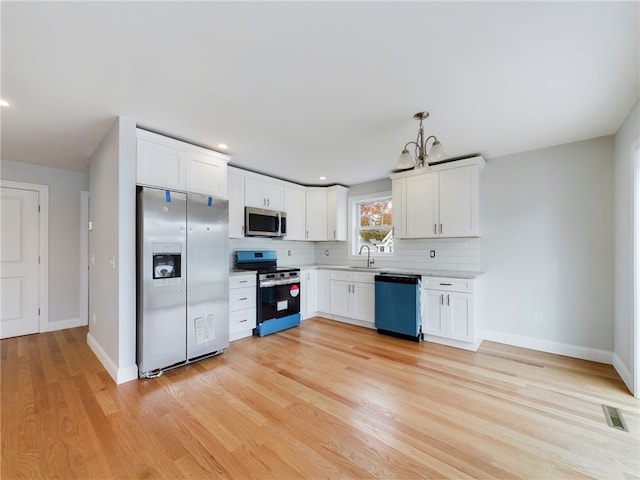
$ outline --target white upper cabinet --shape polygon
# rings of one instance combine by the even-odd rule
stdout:
[[[348,188],[341,186],[334,186],[330,187],[307,187],[306,192],[306,240],[315,241],[320,241],[347,240],[347,202]]]
[[[485,163],[483,158],[478,156],[441,165],[392,175],[392,189],[394,213],[394,233],[399,238],[471,237],[480,236],[479,221],[479,170]]]
[[[255,174],[247,174],[245,178],[245,205],[248,206],[273,210],[283,211],[283,205],[284,189],[281,181],[264,176]]]
[[[245,194],[244,177],[241,170],[236,169],[232,167],[228,167],[227,174],[227,187],[229,215],[229,238],[244,238],[244,200]]]
[[[435,236],[437,232],[435,227],[438,222],[438,174],[428,174],[406,178],[406,236],[409,238],[422,238]]]
[[[311,241],[322,241],[327,240],[327,191],[325,187],[308,187],[306,191],[306,230],[305,239]]]
[[[341,186],[333,186],[327,188],[327,240],[347,241],[347,204],[348,188]]]
[[[304,187],[291,184],[284,187],[284,210],[287,215],[287,232],[285,238],[287,240],[305,240],[306,232],[306,195]]]
[[[223,198],[227,198],[227,184],[226,173],[229,156],[137,128],[137,162],[136,167],[137,175],[136,184],[175,190],[206,194]]]
[[[456,237],[470,237],[479,235],[478,216],[479,218],[478,167],[471,166],[440,171],[439,174],[439,198],[440,232],[441,236]]]

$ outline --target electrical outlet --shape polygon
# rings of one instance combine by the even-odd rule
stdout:
[[[542,324],[543,322],[543,316],[541,312],[534,312],[533,319],[534,323],[537,324]]]
[[[436,251],[434,250],[430,250],[430,258],[435,258],[436,254]]]

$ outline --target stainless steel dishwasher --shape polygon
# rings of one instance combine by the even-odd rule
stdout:
[[[375,276],[375,326],[379,333],[385,334],[418,342],[421,340],[420,289],[421,287],[421,276],[408,274],[382,273]]]

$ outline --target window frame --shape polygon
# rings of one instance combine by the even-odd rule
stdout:
[[[349,251],[348,258],[351,260],[362,259],[362,255],[358,255],[357,248],[357,242],[359,226],[359,216],[358,209],[360,203],[370,202],[378,200],[388,199],[392,199],[392,191],[385,191],[383,192],[377,192],[368,194],[349,197],[348,202],[348,247]],[[379,252],[372,250],[371,257],[382,258],[394,258],[395,252],[387,253]],[[393,229],[393,225],[390,227]]]

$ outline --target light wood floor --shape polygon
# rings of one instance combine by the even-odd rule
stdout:
[[[380,335],[374,331],[317,318],[297,328],[262,338],[250,338],[234,342],[223,355],[170,371],[158,379],[140,380],[116,386],[85,343],[86,327],[1,341],[1,479],[78,478],[235,478],[284,479],[307,478],[522,478],[545,479],[572,478],[637,478],[639,474],[639,402],[629,394],[611,366],[593,363],[485,342],[476,353],[425,343],[417,344]],[[601,403],[621,408],[631,431],[627,433],[606,426]]]

